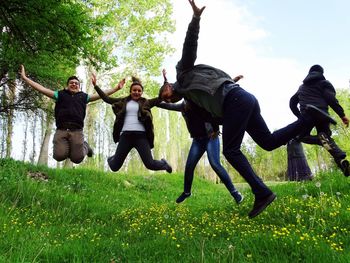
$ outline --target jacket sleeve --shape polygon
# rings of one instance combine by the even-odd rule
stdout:
[[[299,109],[297,105],[298,105],[299,101],[298,94],[298,92],[294,94],[290,99],[289,105],[291,110],[296,117],[299,118],[300,118],[301,114]]]
[[[182,50],[182,56],[176,67],[177,67],[177,69],[185,70],[193,67],[197,57],[198,39],[199,31],[200,27],[199,25],[200,19],[199,17],[195,17],[193,16],[191,21],[189,24]]]
[[[338,115],[341,118],[345,116],[344,110],[343,109],[336,98],[336,92],[333,86],[329,81],[325,80],[320,83],[323,94],[323,98],[324,97],[328,104]]]
[[[182,112],[184,109],[184,105],[186,105],[182,102],[183,103],[171,103],[161,102],[157,107],[164,109],[170,110],[173,111],[177,111]]]
[[[156,98],[148,99],[147,101],[149,108],[151,108],[155,106],[157,106],[163,101],[158,97],[154,97]]]
[[[121,99],[117,98],[112,98],[106,95],[98,86],[94,86],[94,88],[101,98],[102,100],[109,104],[112,104],[119,101]]]

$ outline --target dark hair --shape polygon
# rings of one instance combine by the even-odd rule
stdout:
[[[161,99],[161,96],[164,90],[167,85],[168,84],[170,83],[166,81],[164,81],[164,82],[160,89],[159,88],[158,97],[159,98]]]
[[[69,84],[70,80],[76,79],[74,80],[77,80],[80,84],[80,79],[79,81],[78,77],[74,76],[70,76],[67,81],[67,86]]]
[[[143,87],[140,79],[134,76],[132,76],[132,84],[130,86],[130,92],[132,88],[134,85],[139,85],[141,88],[143,92],[144,88],[145,87]]]

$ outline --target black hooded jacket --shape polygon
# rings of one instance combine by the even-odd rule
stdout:
[[[336,98],[336,92],[332,84],[327,80],[325,78],[322,72],[314,71],[310,71],[306,77],[303,81],[303,84],[299,88],[297,92],[291,97],[290,102],[290,108],[294,114],[298,117],[305,112],[306,104],[310,104],[315,106],[323,110],[328,113],[328,107],[331,107],[339,116],[341,118],[345,116],[343,109]],[[297,105],[300,104],[300,112]]]

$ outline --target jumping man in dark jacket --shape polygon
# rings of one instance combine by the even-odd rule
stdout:
[[[255,197],[253,208],[249,213],[250,219],[261,213],[269,204],[273,202],[276,196],[263,182],[255,173],[249,162],[240,149],[245,132],[248,132],[253,139],[258,145],[267,150],[272,150],[285,144],[291,139],[303,132],[305,128],[311,126],[306,122],[302,118],[286,127],[271,133],[260,113],[260,108],[257,99],[238,85],[228,74],[219,69],[203,64],[195,65],[197,54],[199,28],[200,16],[206,7],[198,8],[193,0],[189,0],[193,10],[193,15],[192,20],[189,25],[183,46],[182,56],[176,67],[177,73],[177,81],[173,84],[167,83],[163,85],[159,92],[161,99],[167,102],[175,102],[183,98],[190,100],[210,113],[215,117],[222,118],[223,148],[223,153],[225,157],[229,162],[249,184]]]
[[[333,86],[323,75],[324,71],[320,65],[313,65],[310,69],[302,84],[294,95],[290,98],[290,107],[292,111],[297,117],[301,116],[312,120],[317,131],[317,136],[311,136],[310,133],[313,127],[310,128],[300,140],[305,143],[322,145],[333,157],[337,165],[342,171],[345,176],[350,176],[349,162],[346,159],[346,153],[338,147],[334,140],[331,137],[331,132],[329,122],[327,119],[321,118],[322,119],[316,118],[307,111],[307,107],[314,106],[328,114],[328,108],[331,107],[341,119],[344,125],[347,127],[349,126],[349,120],[346,116],[342,107],[336,98],[336,92]],[[300,111],[298,108],[298,103],[300,107]]]

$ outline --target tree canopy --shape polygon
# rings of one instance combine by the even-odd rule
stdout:
[[[168,0],[162,1],[149,0],[123,1],[111,0],[107,1],[85,0],[29,0],[25,1],[13,0],[3,0],[0,7],[0,26],[2,30],[0,36],[0,84],[2,99],[1,112],[6,114],[10,108],[24,110],[31,106],[35,109],[35,96],[31,96],[23,89],[13,100],[9,99],[8,91],[9,83],[14,83],[17,78],[18,69],[20,64],[25,64],[29,77],[47,87],[58,88],[64,86],[67,77],[74,74],[78,65],[82,64],[90,66],[100,70],[118,67],[125,72],[142,72],[147,76],[153,76],[160,73],[160,67],[165,55],[172,50],[166,41],[165,34],[174,31],[174,23],[170,18],[172,8]]]

